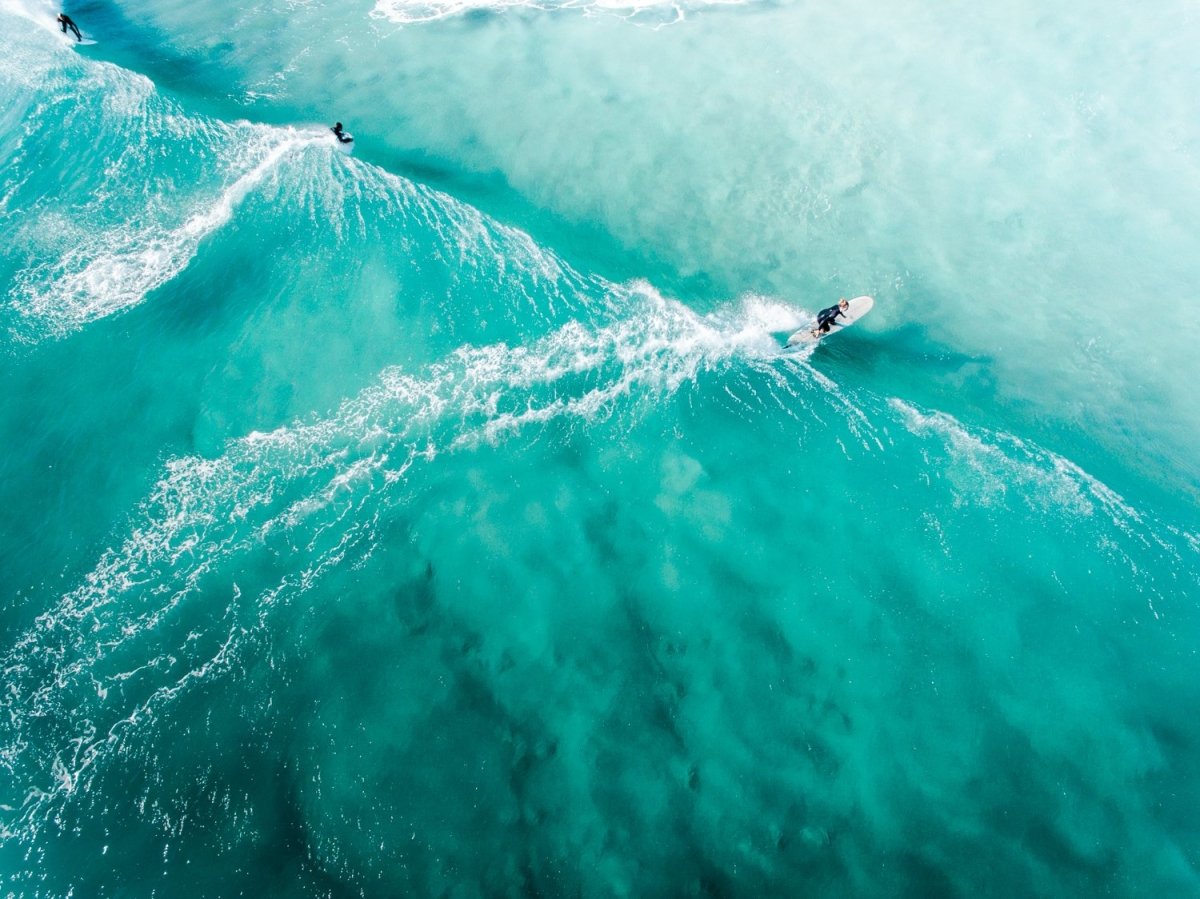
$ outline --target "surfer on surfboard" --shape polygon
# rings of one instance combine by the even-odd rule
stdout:
[[[848,300],[844,298],[838,300],[837,305],[821,310],[814,325],[804,327],[794,333],[788,338],[786,346],[815,345],[831,333],[840,332],[858,321],[873,308],[874,302],[872,297],[864,295]]]
[[[64,13],[60,13],[57,18],[58,24],[59,22],[63,35],[67,34],[69,28],[74,34],[77,41],[82,42],[82,36],[80,31],[71,18]]]
[[[840,298],[837,304],[822,310],[818,313],[817,322],[811,333],[814,338],[829,331],[831,326],[835,324],[835,319],[840,316],[845,318],[849,303],[845,298]]]
[[[341,122],[336,122],[331,130],[340,143],[347,144],[353,142],[353,138],[349,135],[345,134],[343,130],[343,126]]]

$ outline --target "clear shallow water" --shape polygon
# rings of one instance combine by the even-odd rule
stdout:
[[[1195,664],[1200,590],[1194,284],[1197,191],[1193,10],[1173,3],[1131,14],[988,7],[605,6],[295,5],[226,8],[144,1],[67,9],[101,43],[75,52],[56,38],[50,11],[11,0],[0,9],[0,274],[5,282],[0,644],[0,872],[15,895],[676,894],[1189,894],[1197,891]],[[838,295],[866,292],[880,301],[869,320],[808,356],[780,353],[781,338]],[[354,156],[339,154],[323,127],[338,117],[358,136]],[[1166,321],[1134,340],[1130,318]]]

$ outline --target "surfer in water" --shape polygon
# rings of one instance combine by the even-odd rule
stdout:
[[[828,333],[838,316],[846,317],[846,311],[849,307],[849,302],[844,298],[840,298],[837,305],[823,309],[818,313],[816,326],[812,330],[812,337],[817,337],[821,334]]]
[[[73,32],[78,42],[82,40],[82,36],[80,31],[71,18],[64,13],[59,13],[57,20],[61,27],[62,33],[67,34],[69,28]]]
[[[351,136],[345,134],[343,130],[343,126],[341,122],[336,122],[332,129],[331,129],[338,141],[344,144],[352,143],[353,139]]]

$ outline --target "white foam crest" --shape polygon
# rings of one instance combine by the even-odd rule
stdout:
[[[14,142],[4,173],[7,180],[0,201],[0,215],[8,212],[12,199],[25,182],[39,174],[41,153],[45,146],[47,121],[71,131],[81,130],[76,143],[91,143],[90,127],[99,119],[106,122],[146,116],[148,99],[153,93],[153,84],[145,77],[110,64],[83,59],[68,48],[66,39],[52,40],[26,29],[12,40],[0,55],[0,83],[14,91],[6,97],[10,106],[10,128],[5,138]],[[53,10],[47,9],[34,13],[19,3],[0,2],[0,17],[7,13],[39,24],[45,31],[56,32]],[[0,27],[1,34],[19,23],[7,19]]]
[[[616,289],[627,312],[606,326],[594,329],[573,321],[532,346],[511,348],[504,345],[459,351],[459,357],[468,374],[453,405],[481,413],[484,419],[477,427],[464,427],[451,443],[452,449],[495,442],[527,427],[561,417],[592,421],[608,417],[619,405],[653,402],[695,381],[701,372],[726,365],[736,356],[749,365],[768,367],[778,358],[779,346],[772,336],[762,303],[746,301],[705,316],[661,295],[647,283],[639,282]],[[771,306],[772,315],[787,307]]]
[[[564,11],[576,11],[588,16],[613,16],[637,23],[660,27],[683,21],[689,11],[724,5],[745,5],[746,0],[617,0],[563,0],[557,3],[546,0],[377,0],[370,16],[403,25],[425,23],[476,13],[521,10],[545,12]]]
[[[203,240],[230,220],[237,205],[280,166],[281,162],[303,148],[318,143],[321,139],[292,129],[259,129],[260,141],[244,151],[250,167],[240,172],[215,196],[175,228],[164,231],[161,222],[129,223],[96,233],[83,224],[73,224],[57,216],[47,219],[45,225],[71,231],[76,244],[57,260],[20,274],[11,304],[24,316],[44,324],[53,334],[61,336],[98,319],[141,303],[147,294],[178,275],[189,263]]]
[[[154,84],[149,78],[106,62],[92,62],[86,68],[89,77],[87,83],[77,86],[94,90],[101,96],[104,113],[116,119],[148,117],[147,108],[155,92]]]
[[[61,34],[59,26],[56,21],[56,10],[51,2],[36,2],[36,0],[0,0],[0,12],[27,20],[41,29],[54,34]]]
[[[57,54],[47,54],[49,40],[28,41],[26,34],[15,34],[13,27],[16,23],[5,21],[0,26],[9,38],[0,57],[0,73],[4,79],[27,88],[44,88],[48,83],[49,77],[62,63],[63,57]],[[8,16],[25,20],[47,33],[57,33],[56,13],[19,0],[0,0],[0,16]],[[63,54],[71,52],[65,40],[55,42]]]
[[[969,428],[947,413],[923,411],[895,397],[888,402],[910,432],[918,436],[933,436],[940,441],[951,463],[931,462],[930,468],[936,476],[948,479],[956,490],[956,504],[1023,504],[1040,513],[1064,513],[1086,519],[1099,513],[1122,534],[1126,542],[1164,555],[1162,571],[1178,572],[1188,550],[1172,544],[1163,534],[1180,535],[1180,530],[1162,526],[1132,506],[1126,499],[1070,460],[1013,435],[980,428]],[[1143,570],[1133,556],[1134,549],[1125,550],[1103,533],[1099,538],[1106,549],[1118,553],[1135,574]],[[1148,600],[1155,618],[1160,616],[1152,600]]]
[[[1032,447],[1013,435],[1000,434],[980,428],[970,429],[950,415],[939,411],[925,412],[902,400],[894,398],[888,404],[898,413],[909,431],[918,436],[933,435],[941,439],[959,468],[943,469],[963,492],[955,501],[988,504],[1003,502],[1014,488],[1022,500],[1044,509],[1055,508],[1081,515],[1091,515],[1103,500],[1101,495],[1089,489],[1092,480],[1068,461],[1052,453]],[[1129,509],[1118,499],[1112,510],[1120,515],[1117,523],[1126,528]]]

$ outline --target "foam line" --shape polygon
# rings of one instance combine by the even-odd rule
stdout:
[[[33,2],[33,0],[0,0],[0,11],[27,20],[45,31],[55,34],[61,33],[56,20],[57,13],[50,2]]]
[[[415,24],[432,22],[473,13],[503,11],[517,9],[545,12],[573,10],[588,15],[606,15],[639,22],[647,21],[658,27],[684,21],[687,11],[718,5],[745,5],[745,0],[693,0],[687,3],[676,0],[565,0],[561,2],[540,2],[536,0],[377,0],[370,16],[400,24]]]
[[[51,281],[46,288],[39,290],[27,280],[15,303],[24,315],[49,323],[53,331],[60,336],[96,320],[141,303],[149,293],[177,276],[192,260],[201,242],[228,222],[238,204],[288,158],[304,148],[319,143],[320,139],[292,132],[268,147],[255,165],[232,182],[205,207],[193,214],[179,227],[164,233],[158,223],[142,227],[120,227],[103,233],[81,247],[68,252],[46,271],[39,271],[37,281]]]
[[[1014,435],[966,425],[945,412],[924,410],[894,397],[887,402],[911,434],[937,440],[948,463],[930,465],[937,478],[948,480],[963,504],[1021,506],[1040,514],[1067,514],[1079,520],[1098,515],[1117,529],[1131,547],[1127,549],[1110,545],[1136,575],[1140,569],[1134,558],[1137,551],[1149,549],[1162,555],[1162,571],[1176,571],[1183,565],[1182,549],[1161,535],[1181,533],[1176,529],[1165,526],[1135,508],[1126,499],[1073,462],[1053,452],[1034,445]],[[1145,583],[1148,605],[1155,618],[1161,617],[1153,597],[1164,598],[1145,577],[1138,579]],[[1108,537],[1100,538],[1111,545]]]

